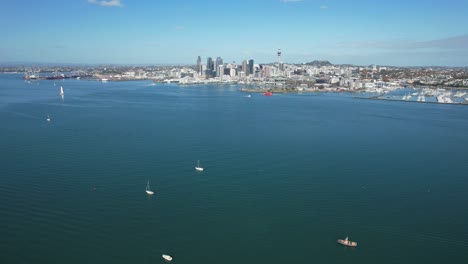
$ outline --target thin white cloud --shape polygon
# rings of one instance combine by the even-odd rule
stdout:
[[[453,50],[468,50],[468,34],[452,37],[439,39],[435,39],[426,41],[402,40],[386,40],[359,42],[344,42],[338,43],[338,47],[359,48],[372,48],[376,49],[399,50],[428,49]]]
[[[286,3],[301,2],[304,0],[281,0],[281,2]]]
[[[321,5],[320,8],[320,9],[324,10],[322,9],[328,9],[328,6],[326,5]]]
[[[94,4],[107,7],[122,7],[123,5],[120,0],[88,0],[88,3]]]

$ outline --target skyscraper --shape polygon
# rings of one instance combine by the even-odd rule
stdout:
[[[254,61],[255,60],[251,59],[249,61],[248,70],[249,68],[248,72],[249,70],[249,75],[253,75],[254,73]]]
[[[208,57],[207,60],[207,69],[212,70],[214,69],[213,61],[211,57]]]
[[[206,76],[208,77],[212,76],[214,68],[214,66],[213,61],[211,57],[208,57],[207,60],[207,65]]]
[[[217,57],[214,64],[213,70],[217,72],[217,74],[215,75],[219,76],[218,69],[219,66],[222,65],[223,65],[223,61],[221,57]]]
[[[200,76],[202,74],[201,63],[201,58],[202,57],[198,56],[197,63],[197,71]]]
[[[222,65],[223,65],[223,59],[221,57],[217,57],[216,62],[217,66]]]
[[[246,74],[244,75],[248,75],[247,61],[245,59],[242,63],[242,71]]]

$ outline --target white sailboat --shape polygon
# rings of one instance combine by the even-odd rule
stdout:
[[[199,161],[198,159],[197,166],[194,168],[198,171],[202,171],[205,169],[202,167],[200,167]]]
[[[154,192],[150,190],[149,180],[148,180],[146,188],[146,190],[145,190],[148,195],[153,195],[154,193]]]
[[[62,85],[60,88],[60,95],[63,96],[64,96],[64,91]]]
[[[51,121],[49,114],[47,114],[47,118],[46,121],[49,122]]]

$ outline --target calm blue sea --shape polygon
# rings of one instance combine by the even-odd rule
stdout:
[[[243,87],[206,85],[184,86],[161,84],[153,85],[148,81],[102,83],[88,80],[42,81],[23,82],[20,74],[0,74],[0,264],[31,263],[37,264],[62,263],[164,263],[161,254],[173,255],[173,263],[236,264],[279,263],[468,263],[468,106],[409,103],[353,99],[350,94],[275,94],[269,97],[254,93],[249,99],[237,90]],[[335,241],[346,236],[358,243],[358,248],[344,248]],[[145,194],[147,180],[156,194],[152,198]],[[194,170],[197,159],[205,169],[201,174]],[[60,85],[65,89],[64,100],[59,97]],[[52,122],[46,121],[48,113]]]

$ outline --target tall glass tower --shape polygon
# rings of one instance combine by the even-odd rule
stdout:
[[[255,60],[251,59],[249,61],[248,69],[249,69],[248,71],[250,75],[253,75],[254,73],[254,61]]]
[[[201,63],[201,58],[202,57],[198,56],[197,63],[197,71],[200,76],[202,74],[201,70],[202,72]]]
[[[208,57],[207,60],[207,66],[206,75],[208,76],[212,76],[214,70],[214,66],[213,59],[210,57]]]

